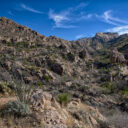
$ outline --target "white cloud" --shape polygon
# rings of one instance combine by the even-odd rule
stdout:
[[[105,22],[112,25],[119,26],[122,24],[128,24],[128,21],[123,20],[119,18],[112,16],[112,11],[110,10],[108,10],[104,12],[103,15],[99,16],[101,15],[96,15],[96,17]]]
[[[21,4],[20,6],[25,10],[29,11],[34,13],[43,14],[43,12],[39,11],[25,5],[26,4]]]
[[[127,33],[128,33],[128,25],[124,25],[126,26],[121,26],[112,28],[107,30],[109,32],[117,32],[121,35]]]
[[[74,10],[80,9],[85,7],[89,4],[85,3],[80,3],[79,5],[74,8]]]
[[[113,17],[111,15],[111,11],[110,10],[105,12],[104,12],[103,16],[102,16],[105,22],[106,22],[113,25],[118,25],[115,21]]]
[[[83,20],[91,19],[93,16],[93,14],[89,14],[85,15],[82,15],[77,19],[78,21]]]
[[[50,10],[49,13],[49,18],[53,20],[55,22],[55,26],[53,27],[60,28],[72,28],[76,26],[70,25],[65,25],[65,22],[70,21],[69,16],[68,18],[68,13],[67,12],[63,12],[56,14],[58,13],[56,13],[52,10]]]
[[[109,10],[105,12],[104,13],[102,17],[104,20],[104,21],[108,23],[117,26],[106,30],[108,32],[116,32],[120,34],[121,35],[127,33],[128,33],[128,21],[123,20],[120,18],[119,18],[112,16],[112,12],[113,11]]]
[[[55,24],[54,27],[57,28],[73,28],[78,26],[72,25],[72,24],[78,21],[82,20],[86,20],[92,17],[92,16],[93,15],[89,14],[84,15],[86,14],[80,14],[82,13],[78,11],[82,11],[79,9],[82,9],[88,5],[85,3],[80,3],[78,6],[74,7],[67,8],[66,10],[63,10],[58,13],[55,13],[55,11],[51,9],[49,11],[49,19],[52,19],[53,20]]]
[[[83,34],[79,34],[81,35],[78,35],[74,38],[79,39],[86,36]]]

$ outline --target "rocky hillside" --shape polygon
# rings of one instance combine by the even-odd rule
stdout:
[[[27,41],[34,42],[41,41],[46,37],[41,35],[40,35],[35,31],[31,30],[31,29],[26,27],[22,25],[19,25],[13,21],[4,17],[3,17],[1,18],[0,19],[0,29],[1,27],[0,34],[0,40],[5,40],[9,42],[16,42]]]
[[[111,41],[113,41],[119,37],[118,33],[109,33],[111,32],[104,33],[98,32],[100,33],[96,33],[96,35],[94,37],[90,38],[85,38],[87,37],[78,40],[78,42],[86,43],[87,46],[89,46],[95,50],[97,50],[102,49],[105,44],[105,46]]]
[[[0,126],[4,128],[19,126],[19,127],[54,128],[105,128],[111,127],[115,128],[122,127],[128,120],[124,120],[125,122],[119,124],[114,122],[118,119],[121,120],[124,114],[127,118],[128,109],[127,104],[128,89],[127,84],[128,80],[127,53],[127,43],[128,37],[125,35],[120,36],[116,33],[97,33],[94,37],[83,40],[79,40],[72,42],[58,38],[54,36],[46,37],[24,26],[20,25],[9,19],[2,17],[0,20],[0,88],[0,99],[2,102],[0,108],[1,117],[0,120]],[[10,122],[14,122],[9,127],[9,120],[4,120],[8,117],[14,115]],[[19,100],[17,102],[17,96]],[[11,99],[12,101],[8,103]]]

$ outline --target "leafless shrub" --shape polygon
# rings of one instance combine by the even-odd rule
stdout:
[[[110,125],[115,127],[116,128],[128,128],[128,114],[127,113],[123,113],[119,112],[121,113],[116,113],[111,116],[108,117],[107,123]]]

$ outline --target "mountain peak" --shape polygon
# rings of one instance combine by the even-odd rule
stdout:
[[[116,37],[117,38],[119,36],[118,33],[104,32],[106,33],[99,32],[97,33],[96,33],[95,37],[99,37],[108,38],[115,38]]]
[[[105,33],[100,32],[96,33],[96,34],[94,38],[100,40],[102,42],[107,42],[116,38],[119,37],[118,33],[114,33],[108,32]]]

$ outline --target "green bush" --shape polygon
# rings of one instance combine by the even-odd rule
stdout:
[[[16,101],[11,101],[7,103],[3,108],[3,110],[1,110],[3,115],[7,115],[22,116],[26,116],[31,114],[31,110],[28,105],[23,103],[24,102]]]
[[[14,90],[14,84],[11,82],[0,82],[0,93],[4,93],[3,94],[7,92],[8,93],[12,93]]]
[[[46,74],[44,77],[45,81],[48,82],[49,82],[50,78],[50,76]]]
[[[128,93],[128,87],[127,87],[123,89],[122,88],[121,94],[123,95],[127,95]]]
[[[70,100],[69,95],[70,94],[65,93],[64,94],[60,94],[57,96],[57,100],[62,106],[66,106]]]
[[[110,69],[105,67],[102,67],[102,70],[107,73],[111,72],[110,71]]]
[[[43,83],[40,81],[36,84],[40,87],[43,87]]]
[[[74,54],[70,53],[67,54],[67,59],[72,62],[76,59],[75,58]]]
[[[102,84],[102,88],[107,92],[105,93],[109,92],[107,93],[114,93],[116,91],[117,87],[115,84],[109,81],[107,81]]]
[[[28,48],[29,47],[29,43],[27,42],[18,42],[17,44],[16,42],[16,47],[19,48]]]
[[[29,65],[25,65],[25,67],[31,71],[38,71],[39,67],[38,67],[34,65],[33,66]]]

